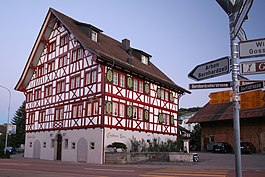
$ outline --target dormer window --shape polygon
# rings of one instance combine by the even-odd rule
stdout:
[[[141,58],[141,62],[144,64],[148,65],[148,57],[144,55],[142,55]]]
[[[93,41],[97,42],[98,41],[97,37],[98,39],[97,34],[98,33],[92,30],[91,35],[92,42]]]

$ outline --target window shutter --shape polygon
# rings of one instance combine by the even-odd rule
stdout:
[[[150,84],[147,82],[145,82],[144,85],[144,93],[148,95],[149,95],[150,91]]]
[[[170,125],[173,126],[175,125],[174,120],[174,116],[172,114],[170,117]]]
[[[160,112],[158,116],[158,121],[160,124],[164,123],[163,116],[162,112],[161,114]]]
[[[107,71],[106,77],[107,81],[108,82],[113,83],[113,73],[112,69],[108,68]]]
[[[126,109],[127,115],[126,113],[127,118],[132,118],[133,116],[133,107],[129,105],[128,106],[127,104]]]
[[[129,89],[133,89],[133,78],[131,76],[127,76],[127,88]]]
[[[149,111],[146,109],[144,109],[144,120],[145,122],[149,122]]]
[[[108,101],[106,101],[105,104],[106,112],[105,110],[106,114],[111,115],[112,113],[112,108],[113,110],[112,106],[112,102]]]

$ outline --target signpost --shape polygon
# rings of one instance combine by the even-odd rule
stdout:
[[[198,81],[215,77],[222,75],[228,74],[230,71],[229,57],[225,57],[215,60],[202,64],[196,66],[188,75],[188,77],[197,81]]]
[[[254,39],[256,40],[243,41],[239,43],[239,57],[242,58],[256,57],[265,56],[265,39]]]
[[[234,23],[234,28],[231,29],[233,30],[232,37],[234,38],[236,37],[246,17],[252,5],[253,1],[254,0],[246,0],[246,2],[244,4],[242,9],[237,16],[236,21]]]
[[[258,82],[246,85],[240,86],[239,87],[239,92],[245,92],[253,90],[261,89],[265,86],[264,85],[263,81],[259,81],[261,82]]]
[[[240,72],[242,75],[259,74],[265,73],[265,60],[256,60],[258,61],[254,61],[242,62],[240,64]],[[264,49],[265,51],[265,48]]]
[[[230,88],[232,86],[231,82],[213,82],[211,83],[203,83],[189,84],[189,88],[190,90],[195,89],[206,89],[221,88]]]
[[[209,96],[211,99],[209,103],[211,104],[215,104],[230,103],[228,102],[232,101],[232,91],[230,90],[225,90],[227,91],[216,92],[210,93]]]
[[[248,109],[260,108],[264,106],[265,102],[264,101],[264,95],[265,95],[263,91],[261,90],[255,90],[257,91],[253,91],[240,94],[241,101],[240,102],[240,106],[241,110]]]

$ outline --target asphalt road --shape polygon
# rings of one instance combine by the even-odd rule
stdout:
[[[234,154],[198,153],[200,158],[199,162],[190,163],[178,162],[174,163],[162,162],[152,162],[139,164],[119,165],[107,165],[109,164],[100,165],[81,163],[42,160],[23,158],[20,155],[14,156],[10,159],[0,159],[0,177],[183,177],[224,177],[235,177],[235,163]],[[250,155],[242,155],[242,161],[243,177],[265,177],[265,154],[252,154]]]

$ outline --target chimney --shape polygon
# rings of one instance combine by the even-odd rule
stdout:
[[[122,47],[127,53],[128,49],[130,49],[130,40],[129,40],[125,38],[125,39],[122,40]]]

